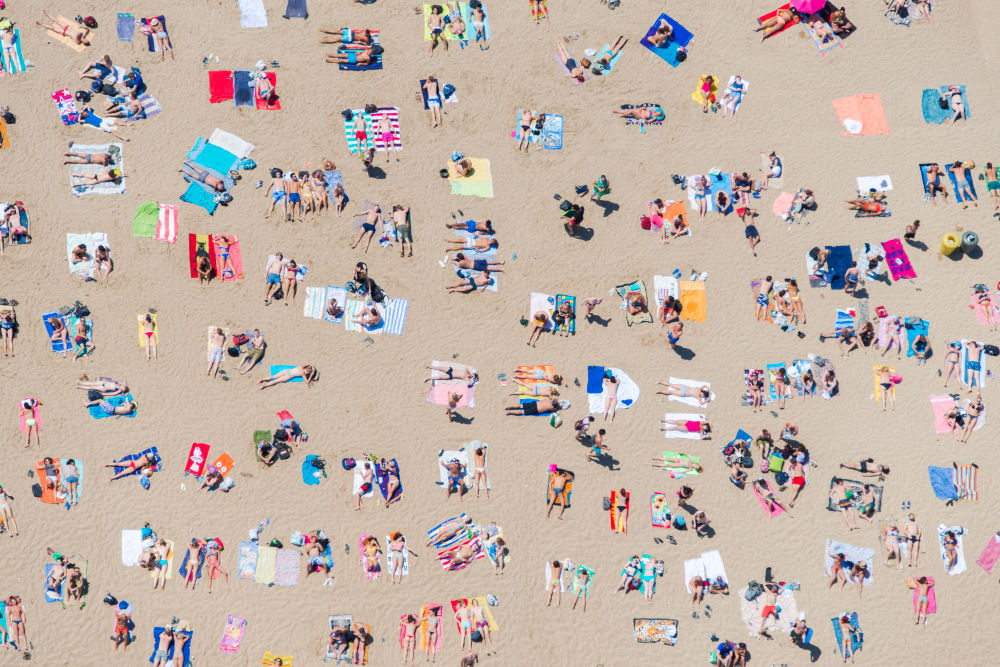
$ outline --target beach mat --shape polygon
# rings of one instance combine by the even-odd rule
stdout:
[[[691,32],[667,14],[662,13],[653,23],[639,43],[672,67],[677,68],[680,63],[677,57],[678,47],[687,47],[694,36]],[[673,38],[661,47],[654,46],[649,40],[660,24],[661,20],[665,20],[673,29]]]
[[[241,13],[240,24],[241,28],[247,29],[256,28],[268,28],[267,15],[263,0],[239,0],[239,5]]]
[[[843,130],[842,134],[846,136],[851,134],[866,135],[890,134],[883,108],[880,95],[874,94],[862,94],[836,99],[832,103]],[[855,121],[861,124],[860,131],[854,132],[849,131],[844,124],[848,120]]]
[[[126,13],[118,13],[116,21],[116,28],[118,41],[125,42],[133,42],[136,27],[134,15]]]
[[[240,647],[247,623],[245,618],[231,614],[227,616],[227,620],[222,639],[219,646],[219,651],[226,653],[237,653]]]

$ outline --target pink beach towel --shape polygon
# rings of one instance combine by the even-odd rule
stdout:
[[[791,193],[782,191],[775,200],[772,206],[773,214],[779,217],[788,212],[788,211],[795,196]]]
[[[159,204],[159,216],[156,227],[154,238],[160,241],[176,244],[178,233],[178,209],[177,205]]]
[[[987,325],[986,320],[981,308],[979,308],[979,301],[975,292],[970,294],[970,308],[973,309],[976,315],[979,325],[983,326]],[[990,294],[989,300],[993,313],[994,320],[1000,319],[1000,311],[998,311],[995,298]]]
[[[890,134],[882,105],[880,95],[864,94],[837,99],[832,102],[841,125],[848,119],[860,121],[862,125],[860,135]],[[852,134],[844,130],[842,134],[847,135]]]
[[[34,406],[32,409],[32,417],[35,421],[35,426],[36,430],[40,430],[40,423],[38,407]],[[27,417],[26,413],[22,411],[20,415],[20,429],[22,433],[26,433],[26,421]]]
[[[230,236],[231,242],[228,248],[228,267],[223,259],[222,250],[218,244],[218,239],[220,235],[213,235],[213,242],[215,240],[216,262],[220,272],[222,281],[235,281],[244,279],[241,248],[238,236]]]
[[[931,576],[926,578],[931,585],[928,590],[928,599],[926,609],[926,614],[931,614],[936,613],[936,596],[934,582],[934,580]],[[913,603],[914,613],[917,613],[919,606],[919,588],[915,588],[913,595]]]
[[[935,434],[946,434],[951,432],[946,419],[946,415],[955,405],[955,401],[950,395],[931,395],[930,400],[934,416]]]
[[[769,509],[768,505],[764,498],[758,489],[756,484],[752,484],[753,491],[762,506],[771,518],[773,518],[784,512],[785,510],[776,505],[771,509]],[[777,497],[777,492],[771,484],[770,480],[765,480],[769,491]]]
[[[474,387],[471,388],[463,384],[435,384],[428,393],[428,402],[444,406],[448,405],[451,393],[459,394],[461,398],[458,403],[457,408],[474,406]]]
[[[889,343],[889,337],[887,329],[890,318],[890,316],[879,318],[879,321],[876,340],[880,349],[887,351],[886,345]]]
[[[911,279],[917,276],[903,247],[901,240],[897,238],[881,243],[884,249],[886,254],[885,258],[894,282],[903,279]]]
[[[991,573],[993,568],[1000,556],[1000,538],[995,533],[976,561],[983,569],[986,573]]]
[[[227,623],[222,640],[220,643],[219,651],[228,653],[235,653],[239,650],[247,622],[243,617],[235,616],[230,614],[227,619]]]

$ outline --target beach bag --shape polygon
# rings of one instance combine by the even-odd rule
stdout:
[[[782,455],[777,452],[772,452],[769,457],[769,472],[781,472],[784,465],[784,459]]]
[[[88,16],[83,19],[82,23],[88,28],[92,30],[97,28],[98,24],[96,20],[92,16]]]
[[[377,112],[378,111],[378,107],[374,104],[369,103],[365,105],[364,109],[365,113],[372,114]]]
[[[945,96],[941,96],[938,101],[939,106],[941,109],[946,110],[950,108],[949,103]]]
[[[740,463],[743,468],[752,468],[753,464],[753,460],[752,456],[747,455],[742,457]]]
[[[560,210],[564,211],[565,212],[569,211],[571,208],[571,204],[568,200],[563,200],[559,205]]]
[[[108,593],[103,600],[104,603],[110,606],[116,606],[118,602],[117,598],[116,598],[110,593]]]
[[[673,521],[673,525],[675,529],[680,530],[686,530],[686,523],[683,517],[675,514]]]
[[[988,355],[992,356],[996,356],[1000,355],[1000,347],[992,344],[988,344],[984,346],[984,352]]]
[[[304,545],[305,540],[303,534],[298,531],[294,531],[290,537],[290,542],[292,545],[300,547]]]
[[[240,162],[239,167],[245,170],[250,170],[255,169],[257,165],[255,161],[249,158],[245,158]]]
[[[745,597],[748,602],[752,602],[763,593],[763,589],[759,583],[755,581],[751,581],[745,593]]]
[[[782,471],[775,473],[775,481],[779,486],[783,486],[787,483],[789,478],[788,474]]]
[[[442,88],[442,93],[445,98],[449,98],[454,94],[456,90],[453,84],[445,84]]]
[[[276,538],[271,538],[273,539],[269,542],[268,546],[273,547],[275,547],[279,549],[283,547],[283,545],[281,541]]]
[[[611,501],[609,497],[604,497],[602,500],[602,504],[604,512],[605,511],[610,511],[612,507],[612,505]]]
[[[346,458],[342,459],[342,467],[346,470],[353,470],[356,466],[356,460],[350,456]]]
[[[374,286],[371,296],[372,301],[378,303],[382,303],[385,299],[385,293],[378,286]]]
[[[559,413],[554,413],[550,419],[550,425],[554,428],[558,428],[562,422],[562,418],[557,414]]]
[[[249,338],[245,333],[243,334],[238,334],[233,336],[232,340],[233,344],[237,346],[242,345],[248,342]]]
[[[278,454],[278,458],[281,460],[288,460],[292,454],[292,450],[290,446],[286,444],[280,443],[275,443],[275,449]]]
[[[354,116],[353,111],[349,109],[345,109],[341,112],[345,121],[349,122],[353,120]]]
[[[475,630],[477,631],[472,632],[470,636],[471,640],[474,642],[481,642],[483,639],[481,632],[479,630]]]

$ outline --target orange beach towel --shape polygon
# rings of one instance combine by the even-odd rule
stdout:
[[[890,134],[883,109],[880,95],[874,94],[863,94],[837,99],[832,102],[839,120],[842,126],[847,118],[861,122],[862,126],[861,135]],[[847,135],[852,134],[845,130],[842,134]]]

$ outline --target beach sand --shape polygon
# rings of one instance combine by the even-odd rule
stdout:
[[[142,45],[115,42],[113,11],[92,0],[59,10],[98,17],[94,46],[81,55],[45,37],[30,6],[11,8],[34,68],[1,82],[18,123],[10,127],[3,198],[23,200],[31,216],[33,243],[6,249],[1,296],[19,300],[17,356],[0,364],[8,455],[0,469],[21,533],[1,540],[0,594],[23,596],[35,664],[143,664],[151,652],[152,628],[179,616],[193,626],[192,655],[199,664],[259,664],[265,650],[319,665],[332,613],[373,625],[372,665],[398,662],[398,618],[427,604],[493,593],[497,653],[484,665],[703,663],[718,638],[750,642],[753,664],[806,664],[807,654],[787,641],[749,641],[735,594],[771,566],[777,580],[801,582],[797,608],[805,610],[824,664],[840,662],[829,618],[856,609],[866,636],[859,663],[982,661],[981,637],[998,619],[988,577],[972,562],[997,526],[988,493],[999,466],[984,458],[990,424],[962,446],[934,433],[927,395],[940,392],[938,369],[948,340],[987,336],[967,309],[967,286],[997,279],[988,269],[996,232],[982,181],[979,210],[923,202],[918,163],[989,159],[997,95],[990,66],[1000,52],[990,30],[1000,10],[983,2],[938,5],[931,25],[893,26],[876,3],[847,7],[859,31],[823,59],[799,25],[760,45],[754,18],[774,7],[766,2],[680,3],[672,15],[696,34],[687,62],[673,70],[638,43],[662,6],[649,0],[624,0],[613,14],[601,4],[549,0],[550,23],[535,26],[525,3],[489,3],[494,39],[486,53],[471,45],[428,57],[412,2],[312,4],[308,21],[280,19],[284,1],[268,0],[269,28],[242,31],[236,3],[190,1],[166,14],[177,60],[162,63]],[[909,249],[917,280],[869,287],[871,307],[930,320],[935,357],[925,368],[902,360],[896,413],[881,414],[871,394],[871,354],[856,352],[846,359],[816,335],[831,330],[836,308],[856,305],[843,293],[805,287],[803,257],[812,246],[892,240],[916,217],[927,252]],[[63,127],[48,95],[59,88],[77,89],[76,71],[105,52],[119,65],[138,64],[165,111],[126,130],[127,195],[72,198],[60,157],[69,142],[100,143],[107,137],[90,127]],[[812,187],[820,204],[807,226],[788,226],[770,213],[776,187],[758,200],[759,258],[752,258],[736,217],[692,219],[693,235],[662,246],[636,223],[651,198],[683,198],[668,175],[722,170],[757,172],[761,150],[783,157],[785,191]],[[827,592],[821,557],[827,537],[878,550],[877,523],[849,535],[840,517],[825,509],[829,480],[841,463],[870,456],[891,466],[879,518],[903,518],[899,503],[908,499],[925,533],[920,568],[897,573],[875,563],[876,580],[859,601],[855,590]],[[545,420],[502,416],[510,389],[495,377],[539,362],[585,384],[587,363],[622,368],[643,390],[638,403],[606,426],[614,471],[587,462],[570,428],[586,411],[586,393],[572,384],[562,395],[573,403],[558,431]],[[302,288],[294,306],[262,305],[265,259],[277,250],[310,268],[302,287],[344,283],[360,259],[390,296],[410,300],[404,336],[377,335],[367,348],[362,335],[301,316]],[[793,419],[818,464],[791,517],[767,518],[750,492],[733,489],[717,452],[738,429],[775,431]],[[222,538],[230,585],[185,592],[176,573],[164,592],[153,592],[146,574],[120,564],[120,531],[147,522],[180,547],[193,536]],[[685,324],[686,361],[667,348],[658,323],[626,327],[611,287],[676,269],[707,271],[708,321]],[[324,588],[318,575],[289,588],[236,581],[237,542],[267,516],[264,540],[322,527],[333,542],[335,583]],[[211,216],[176,199],[185,187],[175,170],[196,139],[219,127],[254,143],[258,170],[244,173],[231,204]],[[267,199],[252,184],[271,168],[318,169],[326,158],[338,162],[352,201],[339,221],[332,213],[295,224],[262,218]],[[755,415],[739,404],[744,369],[802,357],[812,352],[835,360],[842,392],[835,400],[791,400],[785,410]],[[506,265],[497,294],[446,295],[454,273],[439,267],[445,223],[457,208],[467,217],[493,219]],[[649,527],[648,495],[680,486],[647,463],[666,449],[701,456],[708,472],[688,480],[717,533],[712,540]],[[502,526],[512,559],[502,578],[482,559],[461,572],[444,573],[420,536],[458,511]],[[373,180],[347,152],[339,111],[369,103],[399,106],[404,151]],[[693,411],[655,395],[655,382],[671,375],[710,381],[719,399],[706,411],[716,434],[707,442],[663,440],[656,423],[665,413]],[[607,327],[580,321],[573,339],[543,336],[536,349],[525,348],[529,295],[534,291],[602,297]],[[251,68],[258,59],[276,59],[281,112],[260,112],[207,102],[207,69]],[[365,199],[411,206],[416,256],[402,260],[392,249],[351,250],[350,217]],[[444,501],[435,453],[475,440],[490,443],[491,500]],[[351,477],[338,463],[365,452],[399,459],[406,498],[396,506],[352,512]],[[201,287],[187,274],[187,233],[239,234],[247,279]],[[749,282],[766,276],[799,276],[806,313],[805,340],[754,320]],[[419,393],[431,359],[455,360],[479,370],[477,405],[452,424]],[[387,66],[379,72],[344,72],[324,63],[316,28],[379,27]],[[39,315],[79,299],[89,307],[97,330],[95,354],[75,364],[49,351]],[[88,473],[79,507],[69,511],[33,500],[26,471],[43,455],[81,458]],[[243,378],[227,356],[220,379],[205,378],[205,328],[263,329],[270,347],[262,365]],[[411,573],[400,586],[364,580],[357,560],[359,535],[399,530],[411,538]],[[89,560],[90,601],[81,612],[42,602],[46,546]],[[72,386],[81,373],[127,379],[140,408],[136,419],[91,420]],[[544,562],[568,557],[597,571],[586,613],[544,607]],[[574,88],[553,61],[555,40],[580,34],[568,47],[577,58],[624,33],[629,45],[611,75]],[[80,282],[66,271],[65,233],[108,232],[115,265],[108,288]],[[723,556],[734,594],[709,598],[711,618],[692,619],[682,562],[712,548]],[[584,223],[595,235],[586,243],[565,236],[553,197],[602,174],[612,183],[610,216],[588,204]],[[253,460],[249,436],[255,428],[274,428],[283,408],[299,419],[311,438],[291,459],[263,472]],[[752,84],[735,121],[702,112],[689,98],[701,73],[740,74]],[[491,160],[495,199],[454,197],[437,173],[452,150]],[[518,106],[564,115],[564,149],[517,154],[511,137]],[[891,135],[842,137],[831,100],[860,93],[880,93]],[[236,486],[229,494],[200,492],[182,471],[192,441],[234,456]],[[930,492],[926,466],[978,462],[981,501],[946,506]],[[956,128],[923,123],[919,91],[955,82],[967,85],[972,119]],[[176,246],[131,236],[131,216],[147,200],[179,204],[181,237]],[[612,596],[627,557],[646,552],[667,562],[651,607],[637,594]],[[854,196],[856,176],[892,176],[891,219],[856,220],[841,202]],[[133,478],[106,484],[102,463],[156,444],[165,462],[147,493]],[[415,93],[428,73],[456,86],[460,100],[433,131]],[[561,520],[544,518],[544,484],[550,462],[576,472],[572,506]],[[968,573],[946,576],[933,541],[938,523],[964,525]],[[123,657],[111,651],[112,614],[100,601],[107,591],[134,604],[137,641]],[[253,385],[271,363],[314,363],[323,374],[317,386],[282,385],[260,392]],[[915,627],[905,575],[934,575],[940,609],[927,628]],[[637,617],[679,618],[679,644],[666,649],[635,644],[630,626]],[[25,395],[42,400],[42,450],[22,448],[14,406]],[[644,133],[611,117],[618,104],[662,103],[667,122]],[[940,236],[957,228],[978,232],[985,257],[937,257]],[[149,363],[136,343],[135,315],[152,307],[160,314],[159,362]],[[633,493],[628,534],[612,535],[600,499],[621,486]],[[228,613],[249,620],[237,656],[216,657]],[[301,484],[300,461],[309,452],[325,456],[330,477],[314,488]],[[447,616],[441,664],[459,664],[458,636]],[[139,2],[115,8],[143,16],[158,8]],[[672,533],[679,544],[653,543]],[[200,65],[213,52],[221,64]]]

